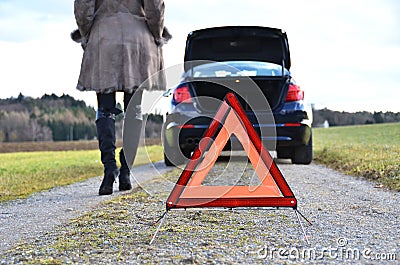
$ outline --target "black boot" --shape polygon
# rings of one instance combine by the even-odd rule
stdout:
[[[116,164],[115,155],[115,148],[116,150],[115,141],[115,122],[114,117],[111,113],[110,115],[101,117],[96,120],[96,125],[99,144],[99,148],[101,152],[101,160],[104,166],[104,177],[99,190],[99,195],[108,195],[113,193],[113,183],[118,175],[118,169]]]
[[[113,184],[115,180],[118,175],[118,170],[116,167],[113,171],[113,169],[105,169],[104,172],[104,176],[103,180],[99,189],[99,195],[109,195],[113,193]]]
[[[130,170],[127,164],[124,153],[123,149],[121,149],[119,153],[119,157],[121,165],[121,167],[119,171],[119,189],[120,191],[124,191],[132,189],[132,186],[130,180]]]
[[[143,90],[142,89],[138,89],[133,96],[127,100],[127,98],[124,98],[124,105],[128,107],[125,110],[125,114],[131,116],[127,120],[125,115],[124,123],[123,144],[123,149],[121,149],[120,156],[121,167],[119,181],[120,179],[120,190],[127,190],[132,188],[130,181],[130,171],[128,165],[133,166],[138,148],[142,130],[142,125],[141,102]]]

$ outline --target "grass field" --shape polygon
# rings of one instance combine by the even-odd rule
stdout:
[[[36,192],[85,180],[92,177],[102,175],[102,166],[100,160],[100,155],[95,142],[82,143],[76,142],[69,143],[47,143],[43,145],[39,143],[13,144],[2,145],[3,151],[13,153],[0,153],[0,202],[20,198],[24,198]],[[351,175],[360,176],[377,181],[387,187],[400,191],[400,123],[387,124],[339,127],[334,127],[326,129],[313,129],[314,147],[314,157],[315,161]],[[150,145],[146,141],[146,147],[140,147],[135,165],[149,163],[149,156],[152,161],[159,161],[163,159],[162,145]],[[44,150],[46,144],[51,146],[50,149],[55,151],[32,151],[36,150]],[[11,152],[14,150],[23,150],[31,152]],[[93,149],[91,150],[78,150],[80,149]],[[69,151],[58,151],[65,149]]]
[[[24,198],[36,192],[85,180],[95,176],[99,176],[103,174],[103,168],[100,159],[100,152],[97,150],[80,150],[76,151],[53,151],[4,153],[0,154],[0,202],[20,198]],[[149,163],[149,159],[152,161],[159,161],[163,159],[162,147],[159,145],[154,145],[139,148],[135,165]]]
[[[89,150],[93,150],[98,149],[98,140],[81,140],[79,141],[61,141],[51,142],[53,141],[45,142],[18,142],[0,143],[0,153],[26,152],[39,151],[64,151]],[[148,146],[161,144],[161,138],[147,138],[145,139],[141,139],[140,145],[142,146],[144,145]],[[120,139],[116,141],[117,148],[122,146],[122,140]]]
[[[357,126],[335,127],[325,129],[319,128],[313,130],[314,148],[314,155],[315,161],[351,175],[360,176],[377,181],[385,186],[395,190],[400,191],[400,123],[394,123],[392,124],[380,124]]]

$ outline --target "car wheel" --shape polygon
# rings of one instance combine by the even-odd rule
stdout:
[[[312,138],[310,135],[309,143],[306,145],[304,145],[294,148],[293,152],[292,161],[293,164],[306,164],[306,165],[311,163],[313,158],[312,142]]]
[[[171,166],[175,166],[168,158],[166,154],[164,152],[164,161],[165,165],[170,167]]]
[[[187,159],[190,158],[190,152],[186,150],[172,150],[168,152],[164,152],[164,162],[166,166],[177,166],[186,163]]]
[[[286,148],[281,148],[277,149],[277,158],[280,159],[285,159],[292,158],[292,149]]]

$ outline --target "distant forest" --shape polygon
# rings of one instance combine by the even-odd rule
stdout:
[[[48,95],[46,94],[40,98],[27,97],[20,94],[17,98],[0,99],[0,142],[50,141],[59,141],[88,140],[96,138],[95,115],[95,109],[86,105],[84,101],[75,99],[68,95],[58,96],[54,94]],[[146,137],[156,137],[160,135],[162,123],[162,116],[151,114],[147,117],[146,129],[145,131]],[[116,120],[117,136],[122,136],[122,123],[123,115],[119,115]]]
[[[336,126],[359,125],[366,124],[383,123],[387,123],[400,122],[400,113],[388,112],[372,112],[362,111],[353,113],[345,112],[334,111],[324,108],[326,109],[318,109],[320,110],[313,109],[313,127],[319,127],[326,122],[328,122],[329,126]]]
[[[95,109],[86,105],[85,101],[77,100],[68,95],[58,96],[54,94],[49,95],[45,94],[40,98],[33,98],[24,96],[21,94],[16,98],[0,99],[0,142],[48,141],[59,141],[88,140],[96,138],[95,115]],[[314,127],[319,127],[327,123],[332,126],[356,125],[377,123],[400,122],[400,113],[386,112],[377,112],[371,113],[366,111],[353,113],[333,111],[328,109],[323,109],[317,110],[313,110]],[[163,119],[161,115],[150,114],[144,119],[146,120],[145,137],[152,138],[160,137],[162,124]],[[122,134],[122,123],[123,115],[119,115],[116,120],[117,135],[119,138]]]

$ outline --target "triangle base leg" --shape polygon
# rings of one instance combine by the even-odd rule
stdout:
[[[159,221],[159,224],[156,230],[149,243],[150,246],[154,241],[163,223],[166,218],[168,211],[165,211],[163,214],[154,224],[155,226]]]
[[[295,210],[294,210],[299,224],[303,233],[305,240],[309,246],[310,244],[310,243],[308,239],[308,236],[305,230],[301,221],[300,217],[304,218],[305,220],[311,224],[311,222],[306,219],[296,208]]]

